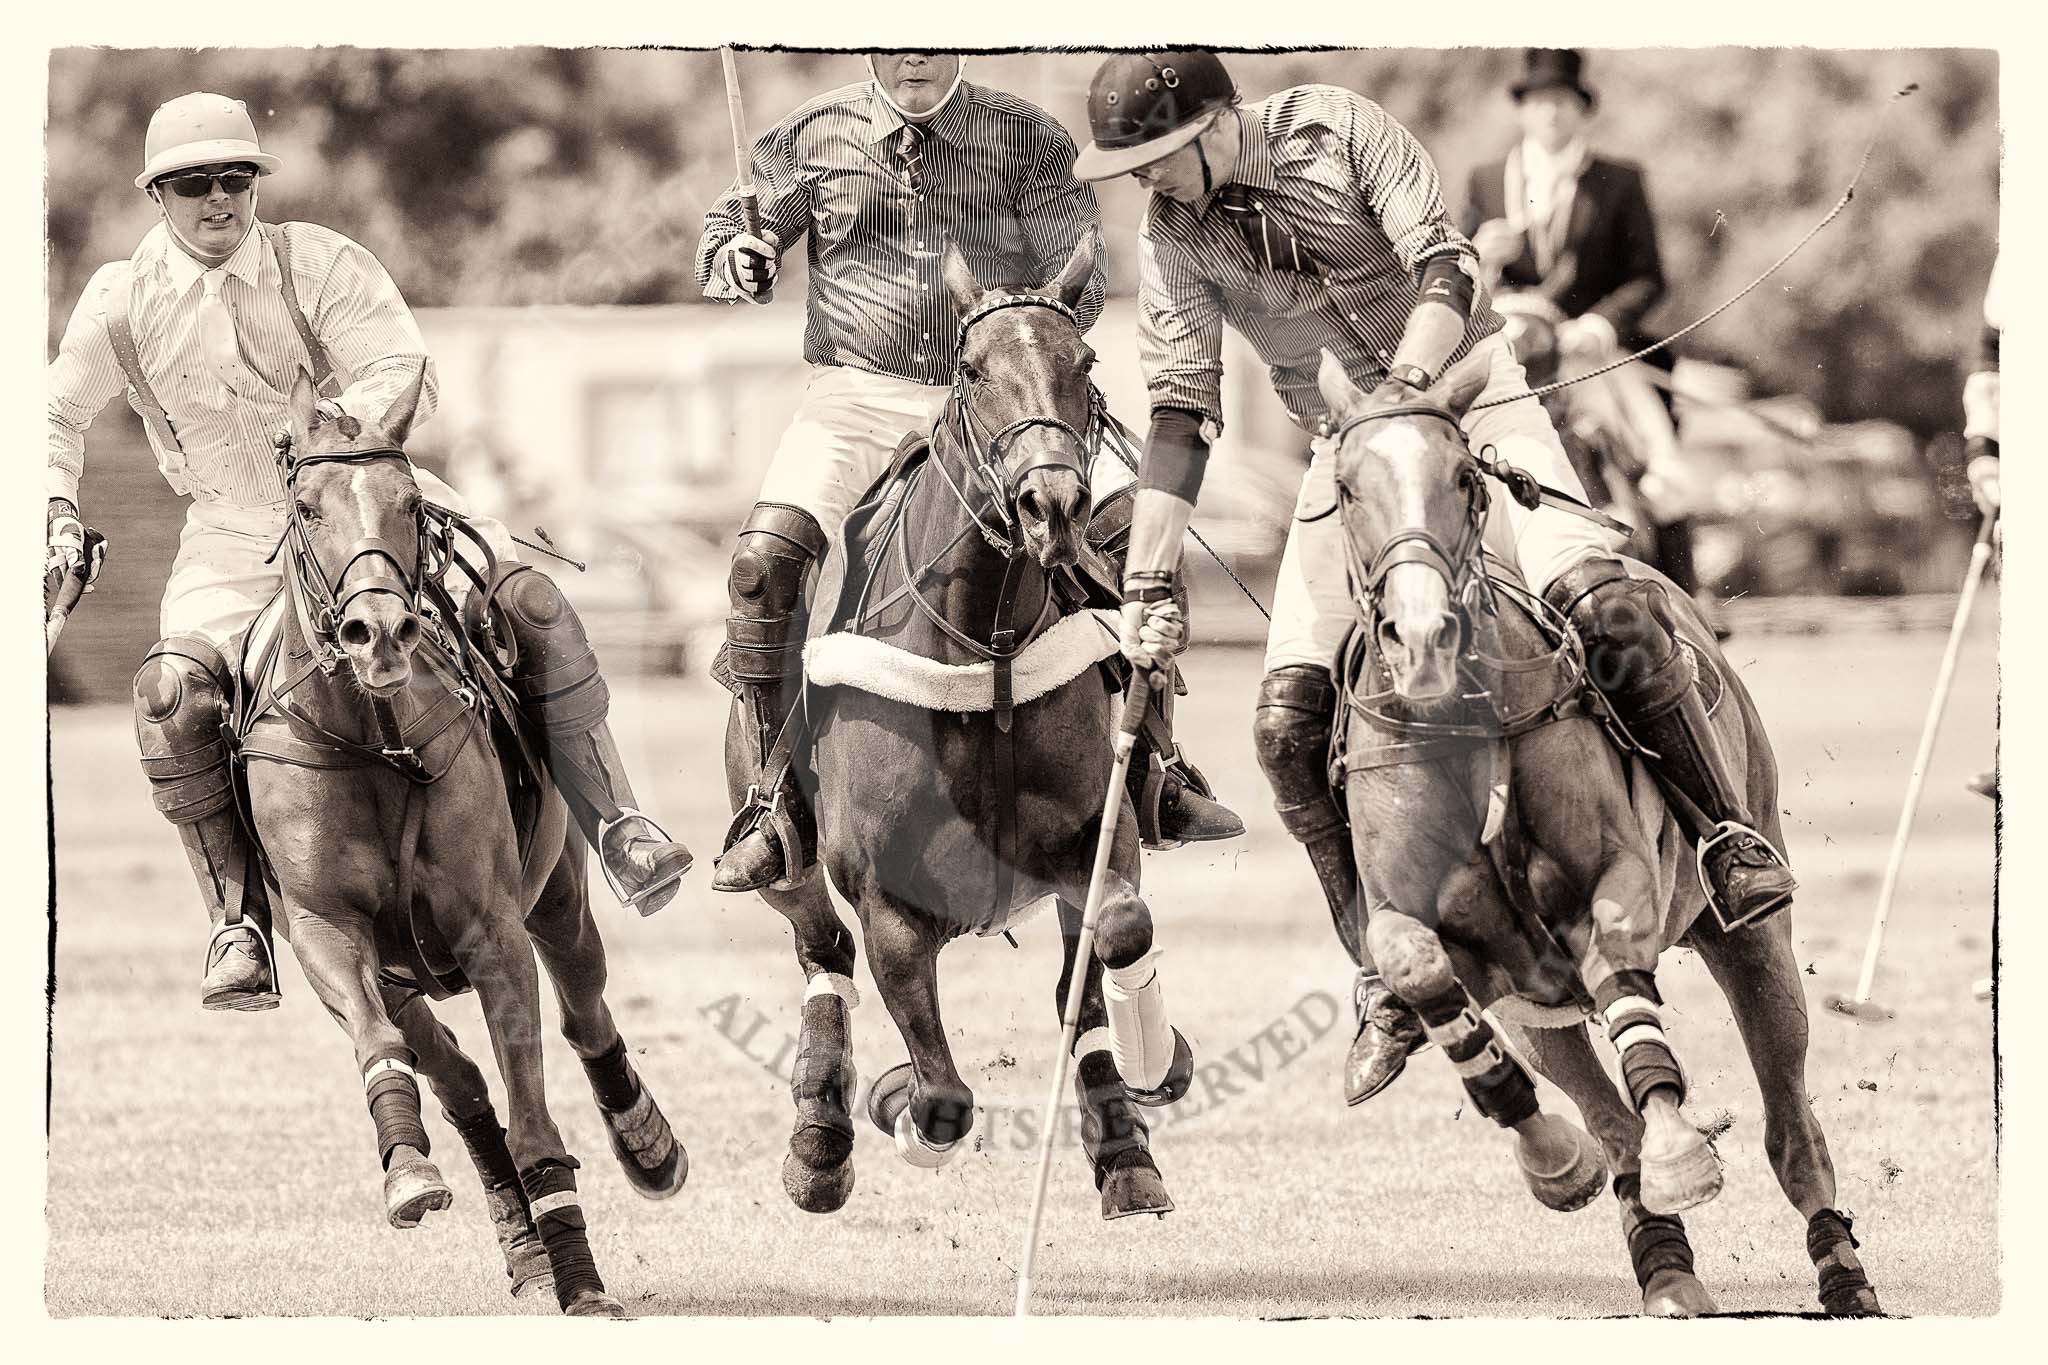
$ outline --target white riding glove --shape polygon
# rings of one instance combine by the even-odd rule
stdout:
[[[1122,607],[1119,644],[1124,657],[1138,667],[1153,670],[1165,669],[1186,647],[1188,635],[1186,615],[1170,590],[1153,600],[1127,600]],[[1134,585],[1126,583],[1126,599],[1135,597]],[[1147,596],[1153,595],[1156,585],[1144,584]]]
[[[779,269],[779,238],[773,230],[764,228],[762,238],[742,233],[722,244],[714,259],[710,280],[706,288],[707,297],[730,301],[745,299],[757,303],[764,302],[763,295],[772,291]]]
[[[55,498],[49,500],[46,522],[46,556],[45,579],[48,583],[62,574],[76,574],[86,579],[86,591],[92,591],[104,557],[103,542],[96,542],[90,557],[87,551],[86,533],[74,504],[65,499]]]

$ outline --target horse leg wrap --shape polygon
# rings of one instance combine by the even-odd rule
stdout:
[[[639,1097],[641,1089],[639,1079],[630,1062],[623,1037],[617,1037],[611,1047],[597,1057],[580,1059],[595,1098],[601,1107],[614,1113],[620,1113],[630,1109]]]
[[[1255,749],[1274,794],[1277,812],[1289,833],[1303,845],[1325,897],[1337,936],[1355,965],[1369,967],[1364,933],[1365,911],[1349,825],[1334,796],[1329,779],[1329,751],[1339,693],[1327,670],[1314,665],[1288,665],[1271,671],[1262,682],[1254,724]]]
[[[381,1162],[387,1165],[395,1148],[402,1145],[414,1148],[424,1157],[430,1154],[430,1143],[422,1121],[420,1096],[413,1064],[415,1055],[405,1047],[379,1053],[367,1064],[363,1073],[367,1101],[375,1128]]]
[[[1624,1083],[1633,1106],[1641,1113],[1651,1092],[1660,1087],[1670,1087],[1675,1102],[1683,1104],[1686,1088],[1683,1072],[1664,1032],[1661,1017],[1661,999],[1650,972],[1629,969],[1616,972],[1595,991],[1595,1004],[1620,1063]]]
[[[1174,1056],[1174,1037],[1164,1008],[1163,991],[1157,967],[1160,951],[1154,947],[1126,966],[1104,968],[1103,995],[1115,1068],[1129,1085],[1142,1090],[1156,1090],[1164,1081]]]
[[[850,1001],[834,984],[834,974],[822,973],[813,978],[802,1008],[798,1049],[791,1071],[791,1096],[799,1115],[798,1129],[791,1137],[791,1150],[811,1169],[835,1169],[851,1155],[853,1136],[852,1105],[859,1085],[851,1054]],[[837,976],[847,992],[854,992],[851,981]]]
[[[587,1237],[587,1226],[577,1194],[573,1163],[544,1160],[520,1173],[530,1212],[548,1255],[559,1304],[566,1308],[579,1290],[587,1289],[602,1293],[604,1289]]]
[[[1511,1128],[1535,1116],[1540,1110],[1533,1083],[1518,1061],[1502,1049],[1490,1026],[1472,1006],[1462,988],[1456,988],[1414,1006],[1427,1034],[1453,1063],[1478,1111],[1503,1128]]]
[[[1125,1086],[1128,1078],[1107,1051],[1091,1050],[1078,1056],[1074,1082],[1080,1109],[1081,1140],[1093,1168],[1098,1192],[1111,1170],[1143,1153],[1149,1161],[1148,1129],[1139,1107],[1129,1099]]]
[[[1651,1214],[1640,1207],[1640,1174],[1615,1176],[1614,1187],[1617,1198],[1622,1203],[1627,1245],[1639,1287],[1646,1289],[1655,1275],[1671,1272],[1693,1275],[1695,1271],[1694,1257],[1681,1220],[1677,1216]]]
[[[1807,1234],[1807,1252],[1818,1272],[1819,1302],[1830,1315],[1848,1315],[1880,1312],[1876,1296],[1855,1252],[1859,1244],[1853,1235],[1850,1219],[1835,1209],[1823,1207],[1809,1219]]]

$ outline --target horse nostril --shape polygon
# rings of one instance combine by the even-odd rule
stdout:
[[[1439,621],[1433,632],[1432,641],[1432,649],[1445,650],[1453,648],[1457,642],[1459,633],[1458,621],[1455,615],[1446,613]]]
[[[402,649],[411,649],[417,642],[421,634],[422,628],[419,618],[413,615],[406,615],[392,632],[395,643]]]
[[[1382,621],[1379,627],[1378,634],[1383,651],[1391,651],[1400,645],[1400,637],[1397,624],[1390,618]]]
[[[371,643],[372,631],[367,623],[359,619],[351,618],[342,623],[337,633],[342,644],[352,648],[365,648]]]
[[[1034,489],[1026,489],[1019,495],[1018,504],[1021,515],[1037,520],[1044,520],[1045,516],[1038,492]]]

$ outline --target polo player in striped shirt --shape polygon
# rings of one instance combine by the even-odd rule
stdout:
[[[245,630],[284,582],[272,557],[287,518],[273,435],[289,425],[289,397],[297,371],[334,371],[339,392],[325,401],[340,422],[375,422],[426,368],[416,418],[430,415],[438,392],[426,348],[396,284],[366,248],[315,223],[262,224],[257,217],[258,179],[281,168],[278,158],[262,151],[245,105],[215,93],[189,93],[158,108],[146,132],[143,168],[135,180],[162,214],[128,260],[103,265],[86,285],[48,372],[48,567],[72,567],[80,552],[78,496],[87,428],[111,398],[126,385],[166,481],[192,500],[159,615],[163,639],[146,655],[133,689],[138,740],[158,808],[176,825],[215,927],[201,987],[206,1009],[266,1009],[278,1003],[266,891],[234,807],[222,723]],[[494,602],[518,644],[509,687],[532,719],[551,776],[625,898],[648,914],[672,897],[691,856],[640,813],[604,716],[608,692],[577,617],[550,579],[526,565],[506,576]],[[412,471],[426,499],[461,511],[464,501],[427,469]],[[472,518],[502,561],[516,562],[513,543],[497,521]]]
[[[1326,761],[1339,698],[1336,655],[1356,615],[1346,582],[1344,532],[1335,511],[1336,443],[1322,434],[1328,414],[1316,377],[1324,347],[1382,401],[1415,402],[1454,361],[1486,366],[1487,383],[1463,425],[1469,439],[1552,487],[1583,497],[1581,486],[1540,402],[1485,403],[1528,390],[1479,281],[1479,258],[1448,217],[1434,163],[1413,136],[1374,102],[1341,88],[1306,84],[1245,105],[1221,62],[1210,52],[1154,52],[1110,57],[1092,81],[1088,104],[1093,143],[1077,160],[1077,175],[1091,181],[1132,173],[1153,192],[1141,230],[1141,349],[1153,411],[1126,569],[1125,654],[1140,666],[1160,667],[1185,643],[1185,626],[1170,594],[1210,445],[1221,432],[1221,342],[1226,323],[1243,333],[1270,367],[1275,390],[1298,425],[1316,438],[1281,564],[1254,738],[1284,823],[1307,850],[1343,943],[1357,965],[1358,1031],[1346,1062],[1346,1101],[1357,1105],[1390,1084],[1425,1037],[1419,1020],[1377,977],[1367,950],[1354,844],[1328,784]],[[1781,856],[1755,830],[1670,636],[1658,588],[1616,557],[1617,539],[1585,519],[1494,497],[1488,533],[1534,589],[1572,619],[1587,644],[1592,676],[1671,780],[1721,826],[1704,859],[1715,893],[1732,916],[1749,917],[1786,902],[1796,885]]]
[[[795,697],[804,629],[800,603],[805,577],[851,509],[887,468],[904,433],[928,430],[950,393],[960,327],[940,270],[949,237],[983,284],[1036,287],[1056,272],[1100,219],[1095,197],[1072,173],[1075,145],[1060,123],[1023,99],[964,82],[958,55],[888,52],[868,58],[870,79],[817,97],[757,138],[752,175],[761,189],[760,236],[747,234],[737,193],[727,193],[708,212],[696,268],[710,298],[766,302],[784,252],[805,238],[808,264],[804,358],[811,368],[795,413],[770,462],[756,506],[739,534],[732,563],[725,666],[748,719],[745,770],[732,776],[757,794],[741,812],[712,884],[724,892],[787,886],[802,875],[814,850],[782,847],[810,824],[793,781],[769,791],[765,764]],[[1238,836],[1243,823],[1210,797],[1198,773],[1181,762],[1161,715],[1155,715],[1139,806],[1147,846]],[[1090,476],[1098,514],[1088,534],[1099,545],[1129,520],[1131,474],[1112,458],[1101,458]],[[1084,330],[1100,315],[1104,285],[1099,261],[1076,312]]]

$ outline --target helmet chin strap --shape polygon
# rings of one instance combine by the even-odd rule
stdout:
[[[216,255],[201,248],[180,231],[163,202],[161,189],[154,191],[163,220],[168,230],[187,253],[200,260],[211,262],[215,265],[221,264],[233,255],[254,228],[257,192],[251,185],[248,223],[243,236],[226,252]]]
[[[898,104],[890,94],[876,67],[874,55],[870,54],[866,59],[876,91],[885,104],[909,122],[923,123],[936,116],[955,95],[964,77],[965,57],[959,58],[953,81],[930,109],[920,114],[913,114]]]

